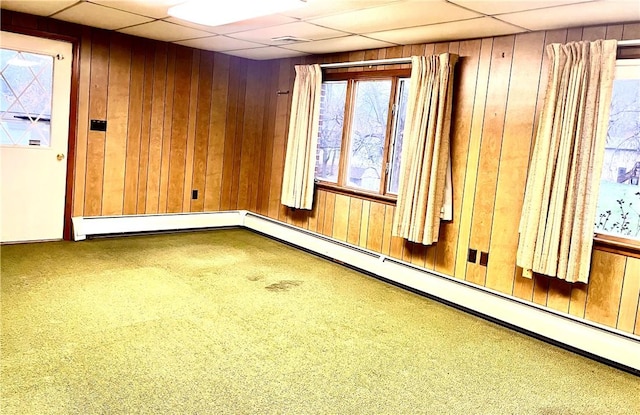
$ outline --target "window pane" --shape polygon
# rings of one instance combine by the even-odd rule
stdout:
[[[50,127],[52,92],[53,58],[49,56],[0,48],[0,145],[13,145],[50,146]]]
[[[387,187],[387,192],[394,194],[398,194],[400,166],[403,142],[409,87],[409,79],[399,79],[396,108],[394,124],[391,161],[388,184]]]
[[[342,136],[344,120],[344,112],[346,96],[347,81],[342,81],[338,82],[326,82],[322,83],[321,104],[315,174],[316,179],[336,183],[338,178],[338,173],[340,162],[340,156]]]
[[[374,81],[360,81],[355,84],[356,90],[355,94],[353,116],[350,135],[350,148],[347,175],[347,185],[371,191],[379,191],[383,162],[383,157],[388,111],[391,89],[391,80],[376,80]]]
[[[627,238],[640,239],[640,187],[639,183],[640,173],[640,79],[616,79],[614,83],[613,94],[603,167],[597,212],[595,220],[595,231],[599,233],[607,233]]]

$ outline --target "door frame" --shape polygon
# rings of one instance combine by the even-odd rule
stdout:
[[[68,140],[65,191],[63,237],[64,240],[72,240],[72,217],[74,185],[78,114],[79,85],[80,53],[80,26],[70,24],[71,31],[78,33],[75,35],[69,35],[56,33],[44,30],[15,25],[12,21],[5,25],[5,20],[3,15],[2,30],[10,32],[55,40],[63,41],[71,43],[72,47],[71,84],[69,100],[70,105],[69,110],[69,117]],[[37,26],[41,27],[37,22],[41,19],[47,22],[52,21],[49,19],[38,18],[36,22]],[[13,14],[3,9],[2,14],[8,14],[10,18]],[[15,13],[16,17],[25,16],[32,17],[21,13]]]

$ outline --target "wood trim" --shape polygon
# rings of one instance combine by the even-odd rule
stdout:
[[[65,199],[63,229],[63,240],[72,240],[72,224],[71,220],[73,205],[74,183],[74,179],[76,156],[77,122],[80,76],[80,34],[73,36],[69,35],[54,33],[43,30],[12,25],[3,25],[1,30],[27,35],[55,40],[68,42],[72,44],[72,57],[71,78],[69,118],[67,158],[67,163],[65,183]],[[22,15],[18,13],[15,15]]]
[[[323,75],[323,81],[328,81],[355,80],[366,79],[364,80],[379,78],[406,77],[410,77],[411,73],[411,69],[392,69],[390,70],[369,71],[353,72],[327,73]]]
[[[594,250],[604,251],[618,254],[630,257],[640,258],[640,242],[630,239],[596,233],[594,236]]]
[[[396,203],[397,197],[388,195],[383,195],[345,187],[337,185],[333,183],[317,181],[315,183],[316,188],[327,191],[332,193],[351,196],[355,196],[360,199],[383,203],[391,205],[395,205]]]

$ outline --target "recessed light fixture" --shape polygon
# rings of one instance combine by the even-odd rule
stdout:
[[[217,26],[281,12],[301,7],[305,5],[308,0],[233,0],[223,5],[218,1],[204,0],[188,0],[183,3],[174,6],[168,9],[168,14],[174,17],[184,20],[208,26]]]

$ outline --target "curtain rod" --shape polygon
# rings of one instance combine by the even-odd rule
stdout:
[[[626,40],[618,41],[617,46],[620,47],[625,47],[640,46],[640,39],[636,39],[632,40]]]
[[[381,65],[400,64],[411,63],[411,57],[406,57],[404,58],[381,59],[375,60],[358,61],[348,62],[335,63],[321,64],[320,67],[323,68],[342,68],[349,67],[368,66]]]
[[[380,65],[403,64],[411,63],[411,57],[405,57],[403,58],[381,59],[375,60],[371,60],[347,62],[334,63],[320,64],[320,68],[339,68],[354,67],[369,66]],[[633,40],[626,40],[618,41],[617,46],[620,47],[625,47],[640,46],[640,39]]]

